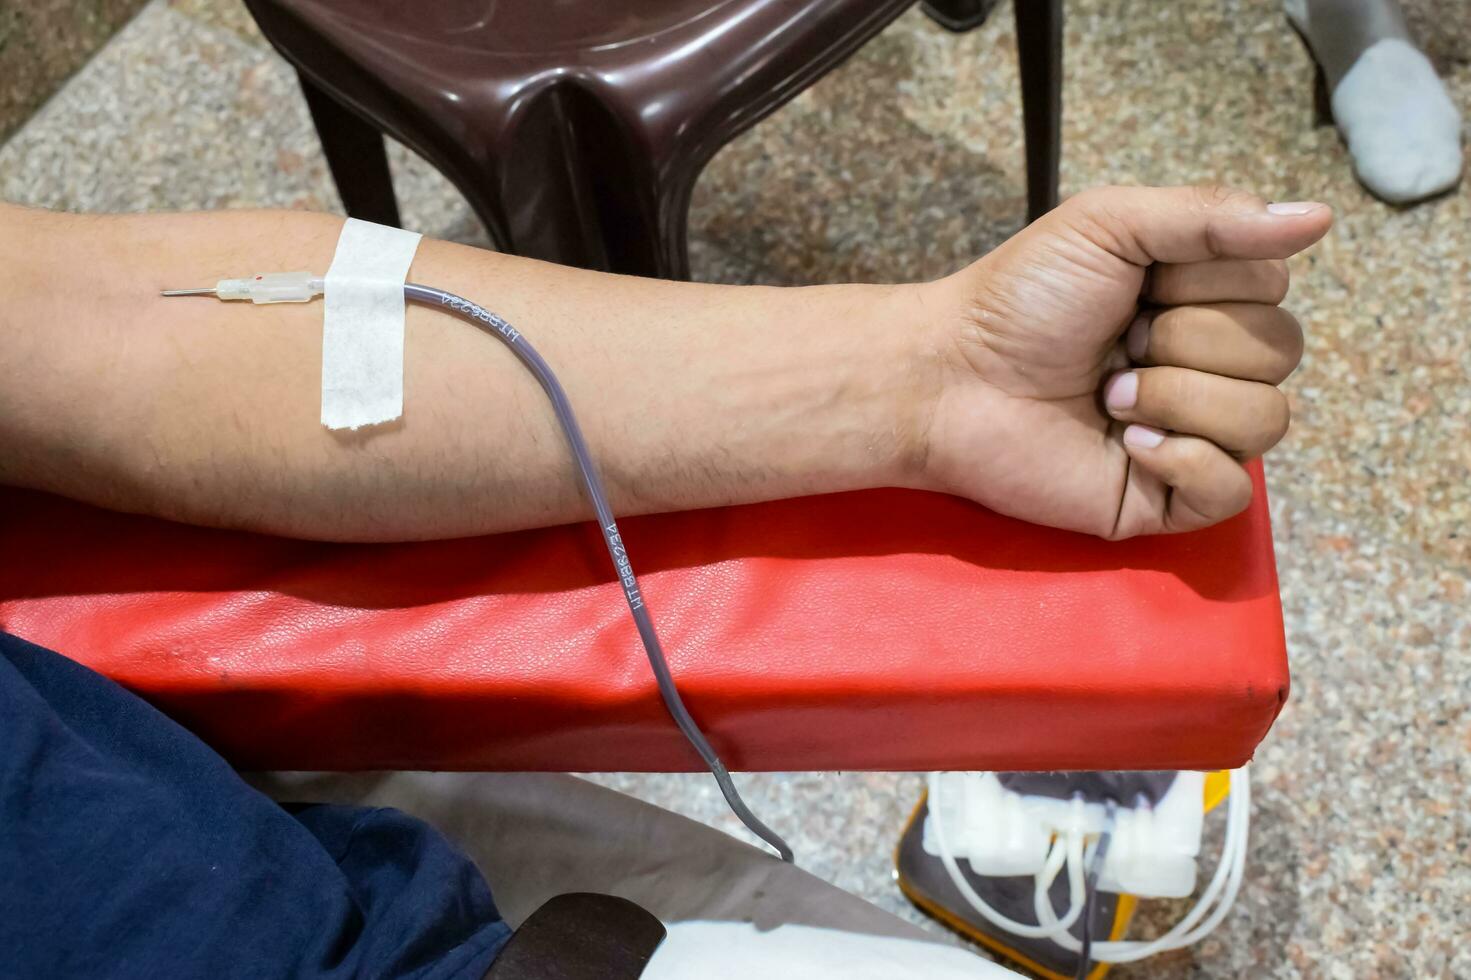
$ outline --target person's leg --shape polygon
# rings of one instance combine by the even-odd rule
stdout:
[[[1459,114],[1427,58],[1415,47],[1397,0],[1285,0],[1286,14],[1306,40],[1323,73],[1331,98],[1332,115],[1349,146],[1359,178],[1375,194],[1391,203],[1409,203],[1445,191],[1458,181],[1462,166]]]
[[[750,975],[739,971],[759,962],[788,971],[786,975],[823,976],[840,968],[845,979],[869,974],[853,973],[855,956],[886,977],[923,976],[935,980],[951,975],[1008,976],[1007,971],[948,946],[933,935],[764,852],[705,825],[597,785],[567,775],[397,772],[353,774],[259,774],[251,779],[275,797],[394,807],[423,818],[457,841],[483,870],[508,921],[519,922],[552,896],[573,891],[590,891],[627,897],[668,923],[671,934],[649,968],[654,977]],[[680,973],[675,965],[699,964],[698,973]]]
[[[284,809],[245,784],[211,748],[121,686],[56,653],[0,632],[0,923],[0,975],[17,979],[115,976],[360,976],[481,977],[509,936],[482,878],[465,858],[430,828],[400,812],[329,806]]]

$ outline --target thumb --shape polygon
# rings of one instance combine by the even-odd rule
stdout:
[[[1042,220],[1062,223],[1123,260],[1142,266],[1155,262],[1186,263],[1218,259],[1285,259],[1322,238],[1333,222],[1332,208],[1317,202],[1269,203],[1247,192],[1210,186],[1165,188],[1105,187],[1090,189],[1066,201]]]

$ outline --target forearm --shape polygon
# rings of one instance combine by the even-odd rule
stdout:
[[[559,523],[591,515],[543,391],[499,340],[442,311],[408,308],[403,419],[357,433],[333,433],[319,425],[322,304],[265,306],[160,299],[157,290],[259,271],[326,270],[341,219],[290,212],[88,218],[4,212],[3,335],[0,360],[0,479],[121,508],[197,522],[333,540],[387,540],[453,536]],[[784,289],[677,284],[584,272],[427,240],[419,248],[409,280],[459,293],[505,316],[542,352],[565,386],[619,514],[679,509],[910,482],[919,468],[932,370],[915,320],[918,295],[903,287],[851,286]]]

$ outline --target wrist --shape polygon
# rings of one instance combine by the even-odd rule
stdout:
[[[720,307],[727,326],[718,347],[688,360],[696,372],[680,431],[695,448],[707,441],[720,445],[720,468],[729,494],[718,502],[736,502],[896,486],[914,487],[924,484],[927,432],[936,394],[934,356],[926,341],[925,302],[919,290],[909,285],[850,285],[757,289],[728,293]]]
[[[853,287],[874,292],[859,299],[865,312],[863,329],[854,331],[850,321],[839,324],[847,335],[836,337],[833,344],[850,346],[862,342],[871,379],[860,387],[877,394],[867,405],[865,424],[868,428],[869,463],[864,486],[930,489],[929,463],[932,424],[941,395],[944,363],[935,325],[937,298],[928,284],[905,284],[889,286]]]
[[[912,361],[917,367],[915,451],[901,486],[960,495],[994,506],[976,488],[996,476],[1006,482],[1004,459],[1031,441],[1018,420],[1015,400],[986,376],[980,364],[992,355],[983,325],[993,317],[984,299],[984,259],[956,275],[910,287]]]

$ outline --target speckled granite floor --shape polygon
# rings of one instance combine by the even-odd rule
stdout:
[[[1271,0],[1172,5],[1069,0],[1064,192],[1107,181],[1162,184],[1214,179],[1251,187],[1270,198],[1330,200],[1341,216],[1330,238],[1296,263],[1292,304],[1309,328],[1305,366],[1289,384],[1298,423],[1269,468],[1294,677],[1293,699],[1259,753],[1253,849],[1241,901],[1217,934],[1194,949],[1117,971],[1123,977],[1471,977],[1471,616],[1466,615],[1471,539],[1471,186],[1409,211],[1378,205],[1355,185],[1334,131],[1312,127],[1311,66]],[[1024,194],[1011,20],[1005,11],[976,33],[952,37],[911,11],[844,67],[718,155],[699,184],[691,220],[696,275],[710,280],[780,282],[904,278],[940,274],[991,247],[1020,226]],[[339,208],[292,76],[229,0],[156,0],[0,151],[0,198],[69,209],[128,210],[273,206]],[[793,774],[744,777],[752,807],[785,831],[810,869],[901,914],[917,919],[889,881],[889,850],[920,785],[908,774]],[[407,225],[434,235],[478,242],[484,235],[457,194],[409,153],[393,154]],[[1423,0],[1409,5],[1464,112],[1471,108],[1471,8],[1457,0]],[[734,827],[707,776],[611,776],[604,781],[729,829]],[[1180,909],[1164,906],[1145,925],[1163,924]]]
[[[145,0],[26,0],[22,3],[0,2],[0,142],[16,129],[68,76],[78,68],[144,5]]]

